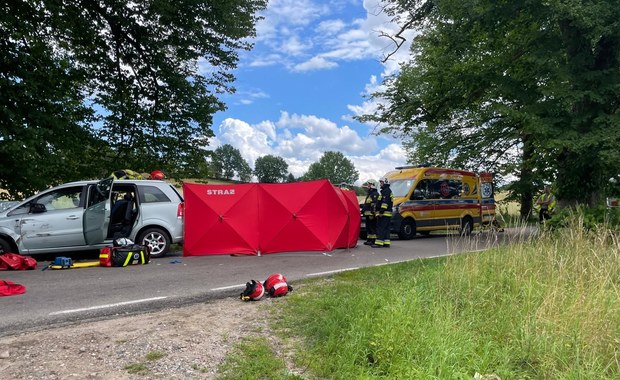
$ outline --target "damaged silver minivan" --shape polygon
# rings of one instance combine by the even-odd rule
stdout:
[[[55,253],[62,254],[67,252],[94,249],[112,244],[113,238],[126,237],[139,244],[150,246],[152,258],[164,256],[170,249],[171,244],[182,244],[184,227],[184,201],[178,191],[168,182],[157,180],[136,180],[128,179],[118,180],[110,177],[100,181],[83,181],[68,183],[45,190],[0,212],[0,254],[10,252],[28,255]]]

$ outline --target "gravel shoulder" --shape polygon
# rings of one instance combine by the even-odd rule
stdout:
[[[238,299],[226,298],[189,306],[140,315],[124,316],[16,335],[0,338],[0,378],[5,379],[174,379],[214,379],[220,364],[235,342],[249,333],[268,335],[266,305],[279,299],[264,299],[259,302],[243,302]],[[129,373],[133,370],[141,373]]]

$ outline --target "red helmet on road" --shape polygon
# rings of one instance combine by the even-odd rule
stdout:
[[[261,283],[254,280],[250,280],[252,281],[246,283],[246,288],[243,293],[240,294],[240,299],[244,301],[253,301],[258,300],[263,297],[264,293],[265,293],[263,285]]]
[[[150,173],[150,178],[156,180],[161,180],[165,179],[165,175],[163,171],[159,170],[155,170]]]
[[[263,284],[266,292],[272,297],[285,296],[288,292],[294,290],[287,283],[286,277],[279,273],[275,273],[268,277],[268,278]]]

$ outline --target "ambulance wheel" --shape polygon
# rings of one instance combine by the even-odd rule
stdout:
[[[399,238],[403,240],[409,240],[414,238],[416,234],[416,228],[415,221],[411,219],[404,219],[401,224],[400,230],[398,233]]]
[[[461,224],[460,232],[461,236],[470,236],[473,230],[473,220],[470,216],[466,216],[462,219]]]
[[[137,240],[138,240],[138,244],[145,245],[150,247],[150,256],[155,258],[162,257],[168,253],[171,243],[167,233],[163,230],[159,228],[149,228],[142,232]]]

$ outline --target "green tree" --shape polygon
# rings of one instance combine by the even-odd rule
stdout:
[[[255,163],[254,173],[257,177],[259,183],[276,183],[285,182],[287,179],[288,169],[288,165],[282,157],[267,155],[258,158]]]
[[[220,92],[233,91],[231,70],[237,66],[238,51],[252,47],[248,37],[254,37],[257,12],[265,8],[266,0],[192,0],[136,2],[127,0],[98,2],[92,1],[41,0],[6,2],[0,16],[0,106],[0,154],[3,158],[0,168],[0,188],[27,194],[42,186],[87,176],[98,177],[106,175],[114,169],[127,167],[139,171],[162,169],[173,176],[182,176],[204,166],[209,139],[212,135],[212,114],[226,107],[216,96]]]
[[[288,183],[293,183],[298,181],[292,173],[288,173],[287,177],[285,182]]]
[[[333,185],[347,184],[351,184],[359,179],[359,173],[351,161],[344,156],[341,152],[328,151],[323,154],[319,161],[311,164],[307,172],[303,177],[304,180],[328,179]]]
[[[49,186],[68,180],[90,177],[93,173],[88,170],[98,169],[98,162],[91,159],[91,149],[97,145],[88,129],[88,124],[93,118],[93,112],[85,105],[86,94],[74,89],[85,83],[84,71],[71,65],[71,57],[60,49],[55,49],[50,40],[54,38],[54,32],[43,27],[48,17],[43,10],[26,2],[5,3],[0,19],[0,126],[0,188],[9,192],[0,194],[0,198],[20,199]]]
[[[222,179],[230,180],[236,177],[245,182],[250,182],[252,171],[248,163],[242,157],[240,151],[228,143],[217,148],[212,155],[212,166],[215,176]]]
[[[620,124],[618,120],[620,74],[618,70],[620,54],[620,8],[607,2],[576,3],[532,1],[525,2],[467,1],[446,0],[441,2],[421,1],[391,1],[386,10],[405,28],[414,28],[422,32],[412,44],[412,60],[396,75],[386,79],[387,89],[373,95],[386,101],[375,114],[362,116],[360,120],[388,123],[382,132],[395,134],[406,138],[411,161],[417,160],[499,172],[503,175],[517,174],[519,179],[512,188],[520,193],[527,214],[533,191],[542,180],[556,180],[558,197],[569,202],[595,203],[600,197],[599,190],[610,175],[619,171],[620,153],[616,147],[620,141]]]

